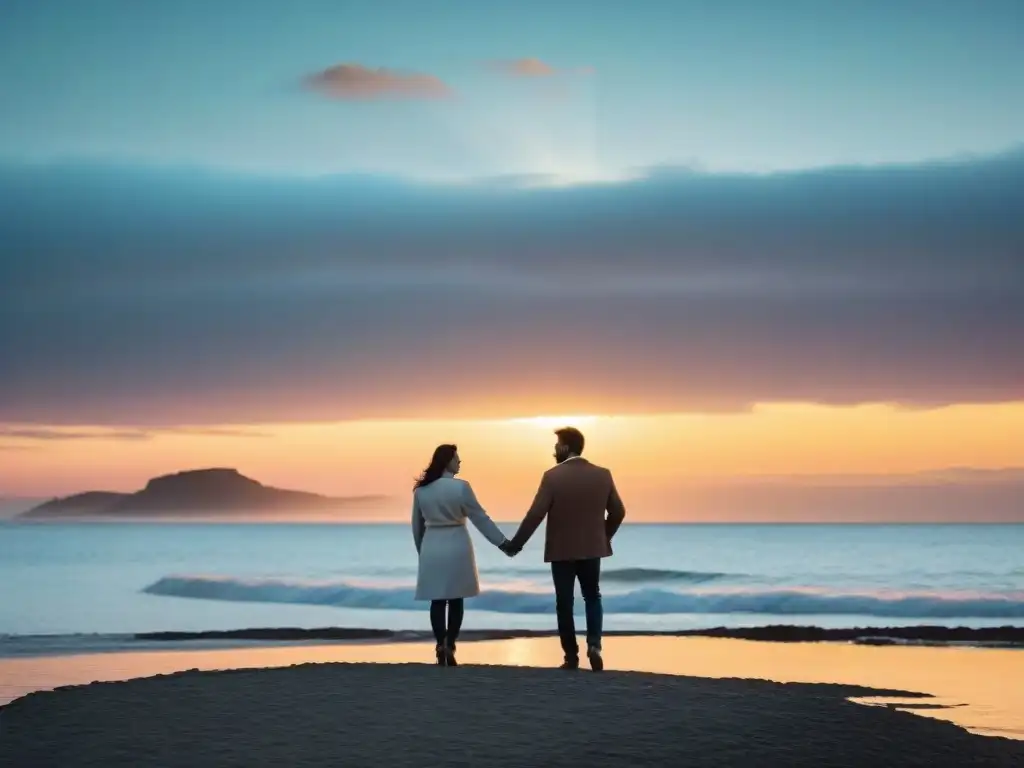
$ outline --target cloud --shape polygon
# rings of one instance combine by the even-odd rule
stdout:
[[[562,74],[593,74],[593,67],[581,67],[569,69],[559,69],[537,58],[522,58],[510,60],[500,60],[491,63],[492,68],[510,77],[531,79],[540,78],[550,78]]]
[[[369,68],[357,63],[342,63],[310,75],[303,79],[305,87],[329,98],[342,100],[361,101],[390,99],[425,100],[446,99],[454,95],[452,89],[435,75],[399,71],[382,68]]]
[[[162,170],[74,166],[0,168],[0,421],[27,423],[167,426],[380,417],[512,415],[745,408],[755,402],[796,400],[835,404],[887,401],[915,407],[1024,398],[1024,152],[1000,156],[897,167],[839,168],[761,176],[717,175],[667,169],[619,184],[522,189],[500,184],[433,186],[362,177],[271,180]]]
[[[48,427],[0,425],[0,440],[4,438],[34,442],[92,440],[136,441],[148,440],[160,434],[184,434],[221,437],[272,437],[270,433],[244,428],[218,427],[152,427],[144,429],[98,430],[52,428]],[[25,449],[29,447],[22,444],[6,445],[7,450]]]
[[[269,432],[245,428],[237,428],[217,426],[218,427],[166,427],[155,430],[156,432],[218,437],[270,438],[275,436]]]
[[[531,78],[542,78],[554,76],[557,72],[554,67],[536,58],[521,58],[521,59],[497,61],[493,63],[494,68],[503,73],[514,77]]]
[[[40,441],[97,440],[148,440],[151,436],[150,432],[139,430],[107,430],[93,431],[56,429],[36,427],[20,427],[0,426],[0,438],[12,438],[21,440]]]

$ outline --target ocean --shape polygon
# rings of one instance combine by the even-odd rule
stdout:
[[[427,629],[425,606],[412,600],[417,557],[406,525],[93,523],[89,524],[28,524],[0,523],[0,657],[110,648],[140,632],[221,630],[281,627],[351,627],[408,630]],[[606,629],[640,631],[797,624],[827,627],[933,625],[980,627],[1024,624],[1024,525],[625,525],[615,540],[616,555],[603,563]],[[542,530],[519,556],[510,560],[473,531],[484,594],[467,603],[466,629],[554,629],[550,574],[542,560]]]

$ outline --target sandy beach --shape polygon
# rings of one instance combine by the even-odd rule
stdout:
[[[846,697],[879,693],[841,686],[784,684],[747,680],[716,680],[635,673],[569,674],[555,670],[483,666],[446,669],[422,665],[310,665],[282,669],[182,673],[121,683],[107,683],[31,695],[4,709],[1,724],[5,765],[86,767],[151,766],[200,768],[230,766],[421,766],[622,766],[647,765],[736,766],[763,765],[812,766],[1015,766],[1024,761],[1024,743],[974,736],[951,724],[849,702]]]
[[[806,765],[1024,765],[1024,696],[1005,681],[1024,678],[1024,655],[1018,650],[863,646],[832,643],[771,643],[710,638],[608,638],[609,672],[568,674],[547,668],[557,662],[558,645],[549,638],[464,643],[459,652],[463,667],[447,670],[414,663],[430,658],[430,647],[423,643],[369,643],[102,654],[0,661],[0,695],[15,700],[0,712],[2,766],[453,765]]]

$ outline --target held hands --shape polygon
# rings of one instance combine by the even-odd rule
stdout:
[[[513,557],[518,554],[522,550],[519,548],[515,548],[510,541],[506,539],[503,543],[499,545],[499,549],[509,557]]]

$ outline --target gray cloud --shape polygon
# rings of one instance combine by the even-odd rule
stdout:
[[[1024,398],[1024,152],[906,167],[842,168],[764,176],[714,175],[665,168],[625,184],[519,190],[504,183],[432,187],[361,176],[311,180],[259,180],[193,172],[63,166],[0,169],[0,420],[128,424],[196,424],[373,416],[514,414],[529,411],[732,409],[767,400],[809,400],[827,403],[885,401],[921,406]]]

